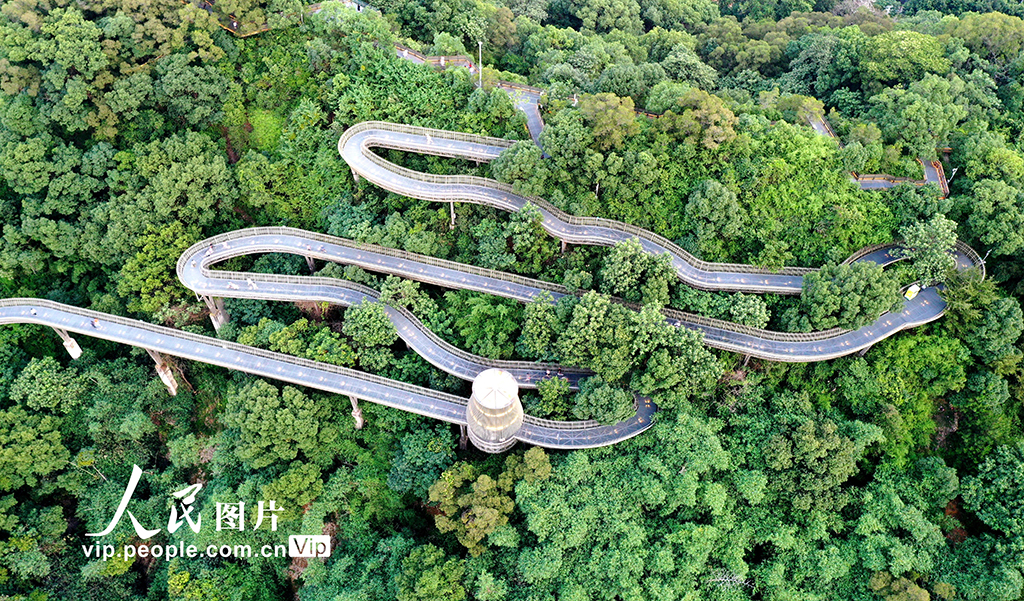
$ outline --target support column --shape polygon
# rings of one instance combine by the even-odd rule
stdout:
[[[63,345],[73,359],[79,358],[82,354],[82,350],[78,344],[65,330],[57,328],[53,328],[57,334],[63,339]]]
[[[745,355],[744,358],[742,365],[745,367],[747,366],[751,357],[751,355]]]
[[[223,299],[218,297],[212,297],[204,295],[199,296],[206,304],[210,312],[210,317],[216,332],[219,331],[223,325],[227,324],[229,320],[229,316],[224,307]]]
[[[316,272],[314,259],[310,256],[305,256],[306,262],[309,269],[311,273],[315,273]]]
[[[163,355],[156,351],[147,348],[146,351],[154,360],[156,364],[156,370],[161,380],[165,385],[172,396],[176,396],[178,385],[169,365],[164,358]]]
[[[454,202],[450,202],[452,203],[449,203],[450,209],[450,229],[453,230],[455,226],[455,219]]]
[[[562,240],[561,241],[561,254],[565,254],[567,248],[567,244],[566,241]]]
[[[861,350],[861,351],[857,354],[863,358],[873,345],[869,345]]]
[[[357,183],[360,181],[360,177],[358,173],[353,169],[352,172],[353,178],[355,183]]]
[[[361,409],[358,405],[358,401],[356,397],[350,396],[350,401],[353,408],[352,413],[355,423],[355,429],[360,430],[365,424]]]
[[[468,434],[467,425],[460,425],[460,431],[459,446],[460,450],[466,450],[469,438]]]

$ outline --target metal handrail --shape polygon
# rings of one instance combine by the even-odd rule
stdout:
[[[250,280],[261,283],[298,285],[308,287],[323,286],[327,288],[340,288],[352,290],[379,301],[379,291],[359,283],[333,278],[212,270],[208,269],[209,264],[230,258],[252,254],[282,252],[282,248],[273,246],[251,245],[229,249],[228,253],[221,253],[209,259],[205,257],[201,267],[203,275],[209,279],[234,280]],[[450,344],[428,328],[410,311],[403,307],[388,305],[411,322],[417,331],[443,351],[465,361],[488,367],[509,370],[552,370],[561,369],[564,373],[581,374],[593,374],[591,370],[569,366],[539,362],[499,360],[475,355]],[[185,283],[181,273],[188,261],[206,247],[241,238],[263,235],[289,235],[357,248],[371,252],[394,250],[357,243],[353,241],[323,235],[313,236],[311,232],[289,228],[266,227],[238,230],[210,238],[192,246],[180,257],[177,265],[179,280]],[[236,296],[240,298],[271,300],[279,300],[281,295],[257,291],[246,290],[236,294],[223,290],[215,291],[216,296]],[[387,253],[419,264],[419,256],[402,251]],[[247,236],[239,236],[238,232],[247,233]],[[530,282],[528,278],[518,278]]]
[[[256,236],[291,236],[389,256],[425,266],[432,266],[512,283],[522,286],[546,290],[558,295],[572,294],[564,286],[505,272],[492,270],[399,250],[289,227],[255,227],[217,235],[195,244],[182,254],[177,264],[179,279],[188,261],[207,247]],[[678,310],[665,308],[661,311],[667,318],[708,328],[714,328],[752,336],[760,339],[782,342],[800,342],[819,341],[845,334],[850,330],[836,328],[806,333],[779,332],[755,328],[729,321],[701,316]],[[310,276],[291,276],[220,271],[207,271],[204,263],[204,275],[216,279],[244,279],[248,277],[255,281],[307,285],[320,283],[330,286],[348,287],[378,299],[379,291],[353,282]],[[544,369],[547,364],[493,360],[469,354],[455,347],[451,347],[452,353],[474,361],[492,361],[513,367],[525,369]],[[280,247],[251,245],[231,249],[230,257],[263,252],[284,252]],[[424,335],[448,346],[409,312],[408,316],[419,324]],[[610,301],[639,311],[641,306],[613,296]],[[395,270],[405,277],[424,280],[424,275],[410,270]],[[258,292],[245,291],[245,298],[255,298],[260,296]],[[865,249],[871,252],[889,245],[876,245]],[[579,368],[565,368],[577,373],[591,373]],[[216,262],[227,258],[222,251],[216,258]],[[513,296],[524,303],[530,300],[522,296]],[[291,249],[297,254],[303,254],[301,249]],[[268,300],[275,297],[268,294]]]
[[[119,316],[76,307],[72,307],[44,299],[30,298],[12,298],[0,300],[0,307],[10,307],[29,304],[61,311],[65,311],[91,319],[98,319],[130,327],[146,330],[155,334],[172,337],[197,343],[211,345],[271,360],[285,362],[301,367],[328,372],[342,376],[365,380],[373,383],[466,406],[467,400],[458,396],[382,377],[369,373],[280,353],[204,336],[181,330],[173,329]]]
[[[380,167],[411,180],[440,185],[476,186],[493,189],[522,198],[549,213],[557,220],[570,225],[600,227],[629,234],[659,245],[700,271],[801,276],[818,270],[812,268],[786,267],[776,271],[748,265],[710,262],[699,259],[666,238],[643,228],[604,218],[575,216],[565,212],[539,197],[521,195],[510,185],[490,179],[475,176],[426,174],[396,165],[373,153],[370,148],[374,143],[387,148],[399,146],[389,141],[371,136],[362,143],[360,149],[364,157]],[[489,146],[496,138],[465,134],[451,135],[443,130],[369,121],[348,128],[339,141],[340,152],[352,137],[365,131],[382,130],[415,135],[429,135],[439,139],[450,139]],[[493,199],[481,195],[472,202],[494,205]],[[431,195],[451,202],[451,196],[439,193]],[[511,146],[510,141],[502,140],[501,147]],[[595,239],[591,243],[598,244],[609,244]]]

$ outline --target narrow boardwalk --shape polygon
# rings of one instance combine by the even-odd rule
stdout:
[[[851,173],[852,178],[857,182],[861,189],[870,190],[888,189],[901,184],[910,184],[918,186],[923,186],[930,183],[938,185],[942,191],[942,198],[948,197],[949,191],[947,181],[944,174],[944,170],[940,161],[917,158],[918,162],[922,165],[924,180],[916,180],[904,177],[896,177],[885,174],[865,174]],[[819,134],[838,140],[837,136],[824,116],[816,115],[808,119],[810,126]]]
[[[571,243],[608,246],[636,237],[647,252],[670,255],[679,280],[701,289],[763,293],[800,294],[804,274],[815,270],[808,268],[785,268],[776,273],[748,265],[713,263],[700,260],[668,240],[647,230],[612,220],[571,216],[539,198],[519,195],[509,186],[487,178],[422,174],[396,165],[373,153],[374,147],[482,161],[492,160],[513,143],[507,140],[382,122],[363,122],[348,129],[339,140],[339,153],[357,175],[389,191],[419,199],[443,202],[471,202],[514,212],[531,203],[541,209],[543,228],[553,236]],[[670,323],[703,331],[707,345],[775,361],[805,362],[825,360],[855,353],[900,331],[941,318],[946,306],[935,287],[928,287],[912,300],[905,300],[901,312],[882,315],[877,321],[854,332],[840,329],[802,334],[770,332],[678,312],[665,312]],[[898,245],[884,245],[859,251],[847,261],[870,261],[884,265],[900,260],[893,253]],[[955,254],[958,268],[984,267],[976,252],[959,242]],[[485,275],[469,273],[455,286],[482,286]],[[416,279],[418,271],[409,269],[401,276]],[[537,294],[523,291],[524,298],[505,294],[526,301]]]

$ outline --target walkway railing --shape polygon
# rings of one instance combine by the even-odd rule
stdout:
[[[0,307],[12,307],[30,304],[62,311],[68,311],[89,319],[98,319],[148,331],[157,335],[208,345],[212,345],[262,358],[289,363],[296,366],[362,380],[413,393],[432,397],[447,402],[466,405],[468,400],[458,396],[347,368],[265,350],[236,343],[160,326],[115,315],[65,305],[44,299],[30,298],[14,298],[12,299],[0,299]]]
[[[948,183],[946,180],[941,162],[932,160],[927,162],[936,172],[938,181],[929,181],[928,172],[924,159],[919,158],[915,159],[921,164],[925,179],[919,180],[908,177],[898,177],[886,174],[860,174],[856,172],[850,172],[854,179],[864,188],[871,188],[870,184],[865,186],[871,182],[884,182],[891,185],[908,184],[920,187],[932,183],[938,184],[942,192],[943,198],[948,197],[949,193]],[[841,149],[843,144],[824,115],[812,115],[807,119],[815,119],[825,130],[825,135],[838,141]]]
[[[817,270],[812,268],[786,267],[776,271],[749,265],[702,261],[665,237],[636,226],[604,218],[575,216],[565,212],[539,197],[521,195],[510,185],[490,179],[473,176],[428,174],[404,168],[382,158],[370,150],[373,142],[382,147],[429,153],[436,151],[425,150],[422,145],[404,146],[382,138],[372,138],[365,141],[360,149],[363,156],[378,166],[405,178],[430,184],[474,186],[496,190],[523,198],[547,212],[558,220],[573,226],[590,226],[616,230],[655,243],[701,271],[799,276]],[[340,152],[354,136],[367,131],[380,130],[432,137],[436,139],[450,139],[476,144],[509,147],[513,142],[494,138],[427,128],[372,121],[368,121],[349,127],[338,142]],[[451,201],[451,194],[426,192],[438,200]],[[471,200],[480,204],[495,204],[491,198],[482,195]],[[465,156],[463,152],[453,151],[447,155]],[[594,239],[591,243],[609,245],[604,241]],[[445,152],[442,148],[436,152]]]

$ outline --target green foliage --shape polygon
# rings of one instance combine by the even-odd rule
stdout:
[[[80,405],[88,387],[87,379],[79,374],[75,368],[64,368],[51,357],[40,359],[34,358],[24,367],[11,387],[8,398],[15,402],[24,402],[27,407],[35,412],[44,409],[60,414],[70,413]]]
[[[363,303],[349,307],[345,311],[345,318],[342,331],[354,341],[358,346],[370,348],[381,346],[389,346],[397,340],[398,336],[394,326],[390,320],[383,304],[374,302],[364,301]]]
[[[467,463],[459,463],[444,472],[429,489],[429,499],[436,507],[435,524],[440,532],[454,532],[460,543],[466,547],[473,556],[481,555],[486,549],[484,541],[487,536],[508,523],[508,518],[515,506],[513,491],[517,482],[522,481],[533,483],[548,478],[551,471],[550,461],[542,449],[534,446],[522,456],[511,455],[506,458],[502,472],[494,477]]]
[[[658,308],[664,307],[669,301],[669,284],[677,278],[671,265],[671,256],[667,254],[654,255],[644,251],[638,239],[633,238],[616,244],[606,258],[599,273],[602,291],[619,296],[630,302],[640,302],[647,306]]]
[[[271,483],[263,488],[261,492],[261,499],[268,502],[272,499],[276,501],[276,506],[284,510],[281,514],[281,519],[295,519],[302,515],[304,508],[318,498],[324,491],[320,468],[313,464],[294,461],[283,474]]]
[[[576,396],[573,414],[577,419],[592,419],[605,424],[613,424],[623,420],[634,413],[633,396],[628,391],[612,387],[597,377],[587,378],[581,385],[579,392]]]
[[[595,141],[600,149],[604,150],[620,148],[628,137],[636,134],[639,130],[634,112],[634,103],[630,97],[621,98],[612,93],[604,92],[591,96],[587,96],[580,100],[580,111],[592,128]]]
[[[898,310],[902,302],[899,280],[876,263],[859,262],[848,265],[844,264],[837,265],[827,264],[818,271],[804,275],[804,284],[801,292],[799,313],[795,312],[789,317],[789,328],[794,331],[824,330],[836,327],[848,329],[857,329],[874,321],[884,312]]]
[[[159,229],[151,226],[143,237],[138,241],[139,251],[127,261],[121,271],[122,278],[118,284],[118,293],[128,300],[128,306],[132,310],[151,314],[172,303],[179,303],[186,298],[174,275],[177,258],[185,250],[202,238],[196,228],[187,228],[181,222],[175,221]]]
[[[17,405],[0,412],[0,491],[7,492],[26,486],[35,487],[42,479],[65,467],[69,458],[68,450],[61,444],[61,436],[58,430],[60,423],[56,417],[30,414]]]
[[[447,426],[437,426],[433,428],[422,428],[406,434],[401,438],[400,446],[395,456],[392,467],[387,479],[388,487],[400,494],[411,494],[419,498],[426,498],[428,490],[441,473],[453,463],[455,458],[453,435]]]
[[[709,94],[703,90],[693,89],[678,99],[676,111],[667,111],[658,122],[660,128],[674,139],[693,146],[700,146],[714,151],[722,144],[732,141],[737,136],[734,127],[739,121],[721,98]]]
[[[256,469],[268,466],[278,462],[294,460],[300,453],[308,460],[319,465],[329,464],[334,454],[332,443],[339,435],[339,429],[328,406],[324,403],[308,397],[294,387],[286,386],[279,392],[274,386],[258,380],[227,396],[224,412],[221,419],[226,426],[237,431],[236,455],[246,464]]]
[[[865,51],[860,64],[860,71],[869,89],[899,83],[908,84],[919,80],[927,73],[942,75],[949,71],[950,65],[944,55],[942,46],[936,38],[912,31],[892,31],[874,37],[866,44]]]
[[[736,193],[715,180],[704,180],[693,189],[687,201],[684,212],[686,220],[685,230],[690,232],[689,245],[700,258],[711,261],[719,260],[732,255],[734,250],[746,227],[748,219],[746,212],[737,201]]]
[[[448,558],[442,550],[430,544],[416,548],[401,562],[401,570],[396,576],[398,592],[397,597],[398,601],[427,601],[432,600],[461,601],[467,597],[465,588],[462,582],[465,571],[465,560]]]
[[[904,241],[904,248],[900,253],[912,261],[915,274],[924,286],[945,280],[949,271],[955,266],[955,259],[951,253],[956,242],[956,223],[947,219],[941,214],[937,214],[928,220],[915,223],[901,229],[900,233]]]
[[[250,116],[250,122],[253,128],[252,137],[254,143],[257,149],[264,152],[270,152],[276,149],[283,130],[284,119],[273,112],[265,110],[256,110]]]

